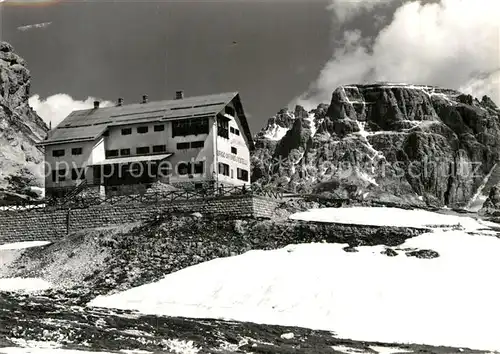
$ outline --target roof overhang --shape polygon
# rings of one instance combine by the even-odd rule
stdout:
[[[98,138],[104,133],[107,128],[107,125],[89,125],[91,126],[69,127],[57,127],[49,133],[47,139],[42,141],[39,143],[41,146],[48,145],[82,142],[94,141]]]
[[[155,162],[163,160],[173,155],[172,152],[168,154],[148,155],[127,157],[107,159],[92,163],[91,166],[113,165],[116,164],[125,164],[137,162]]]
[[[70,143],[75,143],[84,142],[93,141],[96,139],[92,137],[87,137],[89,138],[74,139],[58,140],[54,140],[42,141],[36,144],[36,146],[43,146],[54,145]]]

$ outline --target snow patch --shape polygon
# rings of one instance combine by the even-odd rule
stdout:
[[[382,153],[375,149],[369,141],[367,137],[371,135],[373,135],[373,133],[368,132],[365,130],[366,122],[362,121],[356,121],[359,130],[358,134],[363,137],[368,148],[373,155],[368,157],[370,160],[372,164],[371,170],[372,174],[375,173],[375,167],[374,162],[376,158],[385,159],[385,157]]]
[[[47,245],[52,243],[49,241],[28,241],[24,242],[21,242],[5,244],[0,245],[0,250],[15,250],[29,248],[34,247],[38,247]]]
[[[372,184],[376,186],[378,186],[378,184],[375,179],[375,178],[362,171],[358,171],[357,174],[361,179]]]
[[[486,196],[482,196],[482,192],[483,190],[490,178],[497,165],[497,163],[495,163],[495,164],[489,172],[485,177],[476,192],[470,200],[467,205],[465,209],[472,212],[476,212],[480,210],[482,207],[487,198]]]
[[[174,353],[179,354],[196,354],[200,352],[199,348],[195,347],[193,341],[185,341],[176,339],[170,340],[164,340],[163,343],[168,350]]]
[[[290,333],[292,332],[288,333],[285,333],[280,336],[280,338],[289,340],[294,338],[294,333]]]
[[[315,122],[315,114],[310,112],[307,118],[304,119],[309,122],[311,132],[311,136],[314,137],[315,135],[317,130]]]
[[[48,348],[52,348],[52,349],[61,347],[61,345],[56,342],[50,341],[43,341],[27,340],[20,338],[9,338],[9,342],[10,341],[21,347],[26,348],[39,348],[43,349]]]
[[[406,349],[394,347],[386,347],[374,346],[370,346],[369,348],[379,354],[399,354],[408,353],[412,351]]]
[[[52,286],[50,283],[42,279],[38,278],[0,278],[0,291],[32,292],[43,291],[48,289]]]
[[[422,210],[408,210],[395,208],[375,207],[352,207],[350,208],[327,208],[313,209],[291,215],[289,219],[306,221],[348,224],[378,226],[411,227],[417,228],[436,227],[444,225],[451,226],[455,226],[459,225],[469,231],[473,231],[487,227],[491,224],[468,217],[444,214]]]
[[[109,352],[85,351],[64,349],[52,348],[29,348],[9,347],[0,348],[0,354],[114,354]],[[136,352],[132,351],[128,353],[134,354]]]
[[[289,129],[280,126],[275,124],[272,125],[272,126],[268,128],[266,132],[263,136],[267,139],[271,140],[276,141],[280,140],[285,136]]]
[[[45,189],[40,187],[32,186],[29,187],[32,192],[37,194],[40,198],[44,198],[45,196]]]
[[[339,352],[347,354],[365,354],[365,351],[360,349],[347,347],[348,346],[337,345],[339,346],[332,346],[332,349]]]

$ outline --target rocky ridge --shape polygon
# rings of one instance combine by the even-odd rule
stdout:
[[[0,200],[24,198],[28,196],[36,197],[32,187],[43,187],[43,153],[34,145],[39,141],[43,140],[48,130],[47,126],[28,104],[30,89],[30,74],[23,59],[15,53],[13,47],[5,42],[0,42]]]
[[[298,105],[293,112],[282,110],[270,120],[268,126],[256,136],[256,150],[252,155],[253,169],[252,178],[257,184],[278,186],[299,192],[314,193],[336,197],[393,202],[414,206],[455,207],[465,207],[471,200],[499,159],[500,131],[500,110],[490,98],[485,96],[480,100],[453,90],[429,86],[401,84],[378,83],[370,85],[348,85],[339,87],[333,92],[330,104],[323,104],[308,112]],[[280,126],[281,139],[273,139],[273,128]]]

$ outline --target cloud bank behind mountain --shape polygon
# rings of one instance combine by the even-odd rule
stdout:
[[[332,91],[337,87],[344,84],[384,81],[434,85],[463,90],[476,96],[489,95],[498,105],[500,101],[500,41],[499,37],[500,29],[500,0],[441,0],[440,2],[426,3],[415,1],[406,2],[397,8],[391,21],[372,38],[363,37],[361,30],[353,29],[344,31],[342,45],[334,50],[332,57],[325,65],[318,77],[306,92],[291,102],[309,107],[314,106],[321,102],[329,102]],[[333,21],[344,23],[349,22],[363,11],[372,11],[375,19],[377,7],[392,3],[392,1],[354,1],[334,0],[328,8],[332,13]]]

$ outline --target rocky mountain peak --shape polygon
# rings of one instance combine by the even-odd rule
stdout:
[[[11,45],[5,42],[0,42],[0,200],[7,198],[23,198],[30,194],[33,187],[43,187],[43,153],[34,145],[43,139],[47,135],[48,128],[41,118],[32,110],[28,103],[30,92],[30,74],[25,61],[16,53]]]
[[[287,108],[282,108],[277,114],[269,118],[266,126],[256,135],[256,139],[266,139],[274,141],[280,140],[292,125],[296,118],[295,112],[291,111]]]
[[[488,108],[492,110],[496,110],[496,111],[500,110],[500,108],[496,106],[496,105],[491,98],[485,95],[482,98],[480,105],[483,107]]]
[[[468,204],[498,161],[500,149],[500,112],[492,100],[486,97],[481,100],[454,90],[434,86],[386,83],[342,85],[333,91],[330,105],[324,104],[309,112],[306,119],[303,110],[301,122],[296,121],[272,144],[260,145],[254,154],[254,180],[258,183],[275,185],[290,189],[308,192],[331,193],[340,196],[366,199],[400,201],[408,202],[414,205],[439,205],[462,206]]]
[[[328,108],[328,104],[321,104],[315,109],[308,111],[301,105],[296,105],[293,111],[286,108],[281,109],[278,113],[269,119],[266,126],[255,136],[256,140],[277,141],[281,140],[287,133],[290,130],[297,124],[308,128],[313,131],[313,135],[317,128],[316,119],[325,115]]]

